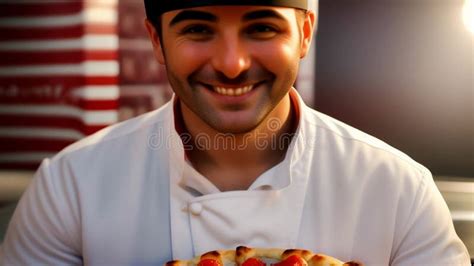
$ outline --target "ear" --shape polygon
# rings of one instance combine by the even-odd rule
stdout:
[[[315,30],[314,30],[316,26],[316,14],[312,11],[307,11],[302,29],[301,39],[302,37],[301,43],[300,58],[304,58],[307,54],[311,46],[311,43],[313,35]]]
[[[148,33],[150,39],[152,43],[155,57],[160,64],[164,65],[165,63],[165,58],[163,52],[161,41],[156,30],[155,26],[147,19],[145,19],[144,23]]]

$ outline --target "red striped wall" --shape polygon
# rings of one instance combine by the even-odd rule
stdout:
[[[44,157],[50,156],[77,140],[117,121],[118,99],[119,95],[118,82],[119,67],[118,63],[117,0],[53,1],[38,1],[0,3],[0,169],[29,169],[36,168]]]

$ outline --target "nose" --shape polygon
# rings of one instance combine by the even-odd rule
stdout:
[[[215,53],[213,53],[212,65],[215,70],[224,74],[227,78],[232,79],[237,77],[244,72],[250,68],[251,62],[251,58],[248,49],[243,41],[239,39],[238,34],[231,34],[229,30],[228,34],[226,34],[218,41]]]

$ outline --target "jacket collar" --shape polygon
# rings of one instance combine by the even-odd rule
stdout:
[[[305,174],[305,169],[309,166],[308,160],[301,160],[307,149],[311,149],[312,145],[306,145],[315,139],[314,130],[308,129],[308,125],[305,121],[307,112],[310,112],[310,108],[306,106],[296,89],[292,88],[290,91],[290,97],[297,123],[295,132],[287,151],[284,160],[277,165],[279,171],[274,171],[271,176],[265,175],[266,172],[253,183],[259,184],[250,188],[255,187],[270,186],[271,189],[284,189],[293,183],[295,179],[306,178]],[[196,183],[202,184],[202,182],[194,180],[190,180],[188,175],[185,175],[184,169],[189,166],[186,161],[186,154],[185,156],[186,145],[180,136],[186,133],[179,106],[180,102],[177,96],[173,95],[168,111],[167,117],[171,118],[168,124],[168,134],[170,141],[169,149],[170,169],[174,168],[174,171],[179,179],[179,183],[185,186],[193,188]]]

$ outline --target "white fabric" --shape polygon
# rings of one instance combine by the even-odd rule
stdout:
[[[190,190],[192,194],[197,195],[203,195],[217,193],[222,192],[205,177],[192,167],[192,164],[186,160],[186,164],[184,164],[184,168],[183,175],[179,184],[182,187],[186,187]],[[280,189],[288,185],[290,181],[288,175],[282,175],[280,171],[282,167],[283,163],[279,163],[266,171],[259,176],[251,185],[248,190],[263,190]],[[193,191],[197,193],[193,193]]]
[[[83,263],[87,265],[128,265],[160,264],[172,258],[187,259],[210,249],[231,248],[240,245],[267,247],[302,248],[331,255],[345,261],[358,260],[370,265],[469,265],[469,256],[465,247],[456,234],[446,205],[427,170],[402,153],[374,138],[309,108],[299,98],[301,111],[299,127],[284,160],[278,168],[277,175],[287,177],[283,186],[268,190],[256,189],[197,195],[190,190],[189,183],[183,185],[185,162],[182,143],[174,128],[172,103],[168,103],[161,109],[104,130],[71,146],[50,160],[45,160],[21,200],[9,226],[0,257],[8,265],[70,265]],[[165,236],[170,233],[172,241],[168,243]],[[164,196],[169,189],[171,200]]]

